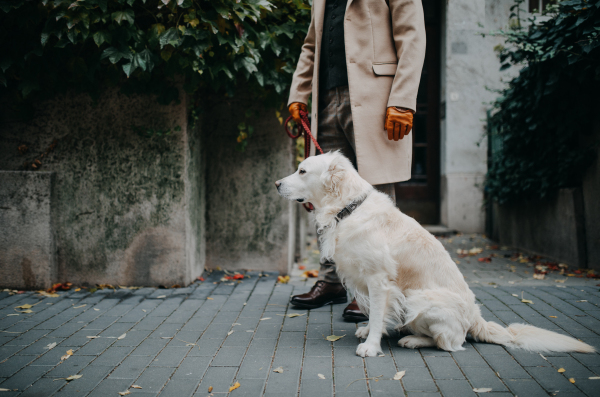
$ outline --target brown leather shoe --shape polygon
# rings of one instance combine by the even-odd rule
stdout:
[[[347,298],[346,291],[341,283],[329,283],[322,280],[318,280],[309,292],[304,294],[292,296],[290,302],[294,305],[301,308],[312,309],[321,307],[328,304],[347,303]]]
[[[363,322],[368,321],[368,317],[363,314],[360,310],[355,299],[343,310],[343,318],[348,321],[357,322]]]

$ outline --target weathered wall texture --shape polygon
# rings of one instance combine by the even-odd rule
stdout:
[[[24,161],[32,162],[56,140],[56,148],[41,160],[42,170],[56,173],[52,185],[57,271],[56,280],[78,283],[104,283],[133,285],[186,284],[199,274],[203,266],[203,212],[201,155],[198,131],[188,127],[186,98],[179,105],[160,106],[152,96],[126,96],[110,90],[96,104],[86,95],[65,95],[38,105],[34,121],[7,123],[0,126],[0,170],[20,170]],[[174,129],[178,125],[182,130],[167,136],[140,136],[133,127],[155,130]],[[19,154],[17,147],[24,143],[29,149],[25,155]],[[25,218],[38,218],[36,212],[29,212]]]
[[[581,189],[561,189],[556,195],[542,200],[532,200],[506,205],[494,205],[494,238],[502,244],[523,249],[550,257],[577,267],[586,267],[586,250],[584,238]]]
[[[465,232],[483,232],[485,225],[485,214],[483,203],[482,181],[487,171],[487,143],[485,137],[485,125],[486,111],[496,95],[487,88],[500,88],[502,75],[499,71],[500,65],[493,48],[503,40],[489,35],[482,37],[480,33],[487,33],[500,29],[508,24],[509,8],[514,4],[514,0],[454,0],[445,2],[445,9],[442,20],[442,87],[441,98],[444,117],[441,122],[441,222],[450,228]]]
[[[52,194],[51,190],[53,174],[48,172],[6,172],[0,171],[0,272],[3,285],[15,288],[48,288],[56,276],[56,270],[54,235],[52,225]],[[5,284],[10,279],[10,285]]]
[[[585,229],[587,252],[587,267],[600,270],[600,117],[595,122],[594,129],[592,134],[585,136],[582,143],[585,147],[595,146],[596,152],[596,159],[587,171],[583,178],[582,189],[585,219]]]
[[[240,95],[228,101],[213,102],[213,109],[207,109],[206,120],[202,127],[205,135],[207,208],[206,215],[207,256],[205,261],[208,267],[220,267],[228,269],[244,268],[276,270],[287,273],[289,260],[288,253],[293,247],[295,228],[289,226],[296,218],[291,203],[278,196],[274,183],[278,179],[291,174],[294,168],[293,144],[278,121],[273,109],[263,110],[249,97]],[[234,144],[238,133],[236,126],[244,120],[244,113],[247,109],[260,110],[260,117],[248,122],[254,126],[256,131],[250,140],[245,152],[234,151]]]

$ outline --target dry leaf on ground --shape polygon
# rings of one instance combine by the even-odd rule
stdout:
[[[331,335],[326,337],[326,340],[331,341],[336,341],[344,337],[346,335],[339,336],[333,335]]]
[[[557,318],[557,316],[548,316],[551,318]]]
[[[263,318],[262,318],[258,321],[261,321],[271,319],[270,317],[265,317]]]
[[[56,342],[53,342],[49,344],[44,348],[50,350],[54,348],[57,344]]]
[[[234,333],[234,331],[232,330],[227,333],[228,336]]]
[[[566,283],[564,282],[568,279],[556,279],[555,282],[558,283]]]
[[[166,298],[166,295],[159,295],[161,296],[157,296],[157,300],[158,299]]]
[[[87,306],[87,304],[82,304],[84,305],[80,305],[72,308],[75,308],[73,309],[81,308]]]
[[[17,306],[16,309],[29,309],[33,307],[33,305],[27,304],[23,304],[25,305]]]
[[[326,377],[324,375],[319,373],[318,376],[320,379],[326,379]]]
[[[210,297],[205,298],[208,300],[214,300],[214,298]]]
[[[283,369],[282,367],[278,367],[274,369],[273,372],[282,373],[283,373]]]
[[[590,380],[600,380],[600,376],[596,376],[592,377],[587,378]]]
[[[559,374],[560,373],[564,373],[566,370],[563,368],[559,368],[561,369],[558,369]]]
[[[569,378],[569,381],[574,384],[575,383],[576,383],[575,379],[573,378]]]
[[[99,337],[101,336],[86,336],[86,338],[91,339],[101,338]]]
[[[126,391],[117,393],[120,394],[118,395],[124,396],[132,393],[128,390]]]
[[[13,391],[11,389],[1,388],[0,387],[0,392],[9,391]]]
[[[532,275],[534,279],[544,280],[545,278],[545,274],[541,274],[536,273]]]
[[[297,317],[305,315],[305,313],[303,314],[296,313],[292,313],[290,314],[284,314],[286,315],[280,314],[276,314],[278,315],[286,317],[291,318]]]
[[[528,303],[533,304],[533,301],[525,299],[522,299],[521,302],[526,303]]]
[[[82,375],[72,375],[66,378],[65,379],[65,380],[70,381],[78,379],[82,377]]]
[[[407,371],[402,371],[398,372],[394,375],[393,380],[401,380],[404,376],[406,372]]]
[[[239,382],[236,382],[234,385],[229,388],[229,392],[230,392],[240,387],[241,386]]]
[[[473,391],[477,393],[486,393],[492,391],[492,388],[474,388]]]
[[[142,387],[138,385],[132,385],[131,388],[138,389],[142,389]]]
[[[210,394],[212,392],[213,388],[213,386],[209,386],[208,391]]]
[[[126,337],[126,333],[123,334],[116,339],[121,340],[124,339]]]

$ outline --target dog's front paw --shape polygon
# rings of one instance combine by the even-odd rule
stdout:
[[[356,337],[360,339],[365,339],[368,337],[369,331],[369,326],[367,325],[367,326],[358,328],[355,334]]]
[[[383,353],[379,345],[373,345],[366,342],[358,345],[356,352],[357,355],[363,357],[375,357]]]

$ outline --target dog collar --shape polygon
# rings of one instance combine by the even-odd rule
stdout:
[[[357,200],[355,200],[343,208],[335,217],[335,218],[338,223],[345,218],[352,214],[353,211],[357,208],[365,201],[368,196],[369,195],[367,195],[362,198]]]

